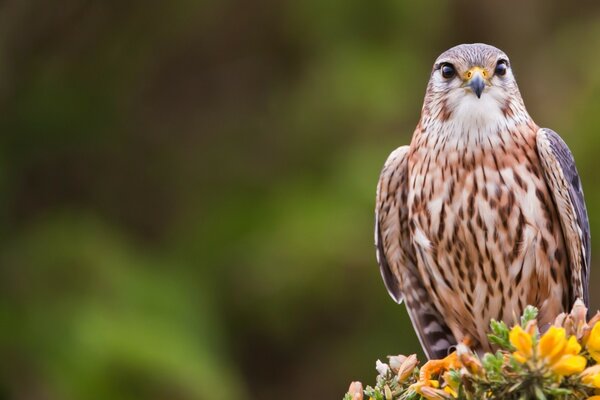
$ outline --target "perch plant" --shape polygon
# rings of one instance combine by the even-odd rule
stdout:
[[[343,400],[399,400],[506,399],[511,400],[540,399],[581,399],[600,400],[600,312],[588,321],[586,307],[578,300],[570,314],[559,314],[551,327],[537,327],[537,310],[533,307],[527,307],[519,324],[510,328],[503,322],[491,321],[489,338],[497,347],[496,353],[486,353],[480,356],[469,349],[466,343],[459,344],[454,352],[440,360],[430,360],[419,369],[417,356],[390,356],[388,364],[377,360],[376,368],[378,373],[375,385],[363,388],[361,382],[353,382]]]

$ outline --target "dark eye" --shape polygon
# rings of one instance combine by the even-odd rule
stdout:
[[[454,77],[456,73],[455,69],[453,65],[449,63],[445,63],[440,66],[442,76],[447,79]]]
[[[495,70],[495,74],[500,76],[504,76],[506,73],[508,68],[507,61],[505,60],[499,60],[497,63]]]

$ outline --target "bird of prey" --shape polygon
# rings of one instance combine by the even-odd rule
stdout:
[[[539,308],[539,325],[550,323],[560,312],[569,310],[578,297],[588,306],[588,287],[590,260],[590,229],[580,180],[572,155],[564,141],[553,130],[538,127],[526,110],[507,55],[497,48],[483,44],[463,44],[447,50],[435,61],[428,84],[420,119],[409,145],[396,148],[385,162],[377,188],[375,238],[378,262],[386,288],[396,303],[404,301],[413,325],[428,358],[443,358],[456,342],[467,342],[477,351],[492,351],[486,334],[491,318],[512,324],[528,304]]]

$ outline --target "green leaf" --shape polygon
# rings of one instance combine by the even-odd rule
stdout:
[[[532,306],[527,306],[523,312],[523,314],[521,318],[521,327],[524,328],[526,327],[527,323],[537,318],[538,312],[537,308]]]
[[[546,389],[546,391],[549,395],[556,396],[563,396],[572,395],[573,393],[572,389],[558,387],[554,387],[552,388]]]
[[[414,400],[421,399],[422,397],[412,389],[408,389],[400,398],[400,400]]]
[[[488,370],[489,371],[499,371],[502,367],[503,361],[503,357],[502,353],[498,352],[497,354],[487,353],[484,356],[482,360],[484,369]]]
[[[490,320],[490,328],[492,333],[488,334],[488,338],[492,343],[496,344],[502,348],[505,349],[513,350],[512,346],[509,340],[509,330],[506,324],[502,321]]]
[[[497,321],[493,319],[490,322],[490,327],[493,333],[500,336],[508,335],[509,331],[508,327],[507,326],[503,321]]]
[[[547,400],[547,399],[542,390],[538,385],[534,386],[534,391],[537,399],[540,400]]]
[[[367,386],[364,390],[364,394],[371,397],[374,397],[376,392],[375,388],[371,387],[372,386]]]
[[[461,381],[461,379],[460,370],[454,369],[455,370],[450,370],[449,373],[450,378],[453,382],[460,383]]]

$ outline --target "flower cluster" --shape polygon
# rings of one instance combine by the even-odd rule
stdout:
[[[377,384],[363,389],[361,382],[353,382],[343,400],[408,400],[431,399],[439,400],[496,399],[583,399],[600,400],[600,313],[590,320],[586,320],[587,310],[581,301],[577,301],[571,313],[559,315],[551,326],[540,329],[537,324],[537,310],[531,306],[526,309],[519,324],[509,329],[503,322],[492,321],[489,338],[498,348],[497,353],[487,353],[480,357],[465,344],[459,344],[455,352],[440,360],[430,360],[418,369],[416,355],[389,357],[389,363],[377,362]]]

